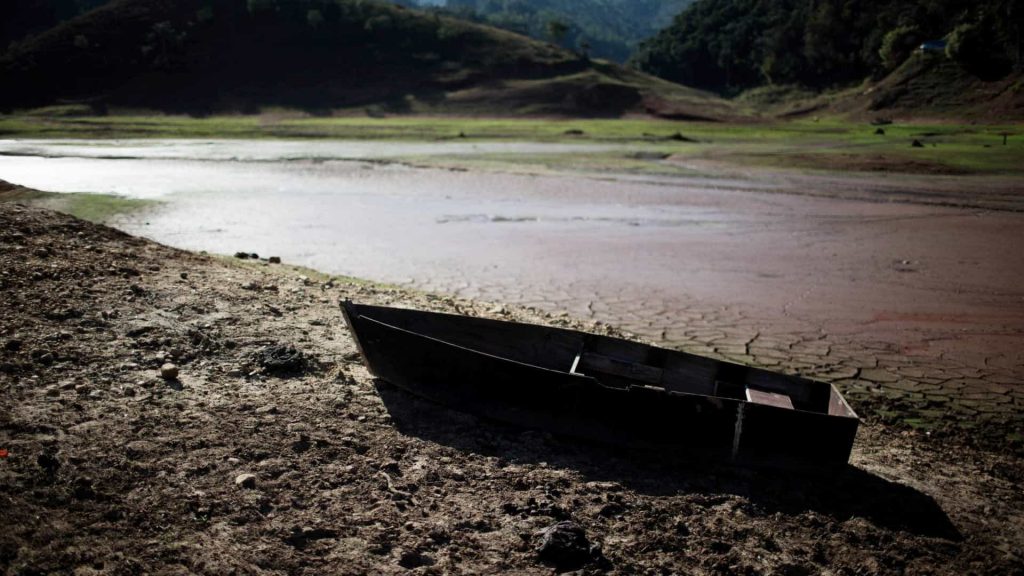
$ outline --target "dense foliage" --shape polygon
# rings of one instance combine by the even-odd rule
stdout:
[[[144,102],[172,106],[236,108],[253,103],[311,107],[398,98],[410,93],[429,93],[491,77],[534,77],[577,72],[587,63],[549,45],[455,19],[404,9],[391,3],[366,0],[114,0],[102,7],[17,43],[0,60],[0,85],[19,85],[19,90],[0,93],[0,105],[32,105],[60,99],[79,100],[114,91],[104,99],[122,103]]]
[[[77,16],[102,4],[108,0],[1,0],[0,5],[0,52],[4,51],[10,44],[32,34],[41,32],[63,21]]]
[[[673,17],[693,0],[447,0],[446,5],[435,9],[466,19],[472,20],[556,43],[566,48],[588,53],[594,56],[622,62],[629,58],[639,43],[670,23]],[[403,0],[403,3],[423,7],[440,4],[435,0]]]
[[[870,76],[879,76],[899,66],[923,41],[948,39],[948,55],[975,74],[984,78],[1001,77],[1022,64],[1021,34],[1024,5],[1020,0],[992,0],[981,2],[971,0],[699,0],[677,16],[670,26],[643,44],[631,61],[637,68],[672,81],[729,94],[764,85],[797,84],[819,89],[859,81]]]

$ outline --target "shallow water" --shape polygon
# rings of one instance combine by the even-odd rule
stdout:
[[[985,359],[1020,340],[1024,316],[1024,217],[1016,214],[778,194],[756,179],[740,182],[694,178],[653,180],[576,176],[535,176],[423,169],[376,161],[405,155],[498,153],[569,154],[594,146],[519,143],[503,144],[357,142],[179,141],[148,140],[120,142],[0,142],[0,178],[39,189],[66,192],[99,192],[164,201],[156,210],[116,220],[122,229],[179,247],[223,253],[254,252],[322,270],[494,301],[527,304],[606,321],[668,343],[719,339],[745,341],[767,332],[867,336],[900,346],[933,348],[937,353]],[[936,333],[955,335],[957,346],[934,345]]]

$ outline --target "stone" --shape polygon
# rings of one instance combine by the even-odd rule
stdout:
[[[243,473],[236,476],[233,482],[238,486],[245,489],[254,489],[256,486],[256,482],[257,478],[255,474],[249,473]]]
[[[414,550],[410,550],[402,553],[399,559],[399,564],[401,567],[409,570],[425,566],[430,566],[434,564],[433,559],[427,555]]]
[[[536,550],[540,559],[545,562],[553,565],[559,571],[579,569],[591,559],[591,546],[583,528],[573,521],[562,521],[549,526],[538,533],[540,540]]]
[[[268,262],[272,264],[280,264],[281,262],[281,258],[277,256],[273,256],[269,257]]]
[[[310,368],[313,363],[310,358],[290,344],[277,344],[268,346],[253,354],[250,361],[267,373],[273,375],[292,375],[301,373]]]
[[[174,364],[169,362],[164,364],[160,368],[160,374],[163,379],[168,380],[177,380],[179,375],[179,368]]]

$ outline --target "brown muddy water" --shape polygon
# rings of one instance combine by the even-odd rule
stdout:
[[[179,247],[221,253],[254,252],[322,270],[495,302],[530,305],[617,325],[668,345],[714,342],[717,354],[748,361],[757,345],[787,349],[840,346],[852,340],[876,346],[880,354],[931,356],[982,370],[995,367],[1010,380],[1020,379],[1024,355],[1024,213],[786,194],[757,179],[597,177],[584,175],[538,176],[415,168],[388,160],[410,156],[492,154],[567,154],[607,148],[587,145],[434,143],[185,141],[87,142],[0,142],[0,179],[50,191],[111,193],[163,201],[156,209],[114,220],[121,229]]]

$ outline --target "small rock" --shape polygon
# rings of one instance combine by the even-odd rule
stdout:
[[[21,349],[23,344],[21,340],[14,339],[8,340],[5,344],[5,349],[8,351],[15,352]]]
[[[911,146],[915,148],[922,148],[924,147],[923,143],[919,140],[915,139],[912,143]]]
[[[84,395],[89,393],[91,389],[87,384],[78,384],[74,386],[75,392],[81,395]]]
[[[186,272],[181,272],[179,276],[180,276],[181,279],[188,279],[188,273]]]
[[[234,256],[239,259],[249,259],[250,256],[249,253],[241,252],[236,252]]]
[[[37,463],[39,467],[49,474],[54,474],[60,467],[60,461],[53,454],[43,453],[37,457]]]
[[[409,570],[425,566],[430,566],[434,564],[433,558],[414,550],[406,551],[400,556],[399,565],[404,568]]]
[[[876,135],[885,135],[886,133],[884,129],[880,127],[876,129],[874,133]]]
[[[254,489],[256,486],[256,475],[249,473],[243,473],[235,477],[234,482],[237,486],[247,489]]]
[[[268,262],[272,264],[280,264],[281,262],[281,258],[277,256],[273,256],[269,257]]]
[[[146,290],[137,284],[131,284],[129,288],[132,293],[136,295],[144,295]]]
[[[179,375],[179,368],[174,364],[169,362],[162,365],[160,369],[160,374],[163,379],[168,380],[177,380]]]
[[[297,549],[302,550],[312,542],[318,540],[336,538],[338,534],[336,530],[322,528],[302,527],[293,527],[288,537],[284,538],[285,542],[291,545]]]
[[[552,525],[539,532],[540,542],[536,549],[540,559],[555,566],[559,570],[576,570],[591,560],[591,546],[582,527],[571,521],[563,521]]]
[[[251,253],[249,256],[250,258],[254,260],[258,260],[259,259],[259,255],[256,253]]]
[[[92,499],[97,495],[91,479],[87,477],[80,477],[75,479],[72,485],[72,496],[77,499],[84,500]]]
[[[251,359],[252,363],[261,368],[268,374],[277,375],[290,375],[302,373],[313,365],[313,360],[290,344],[277,344],[266,347],[252,355]]]

